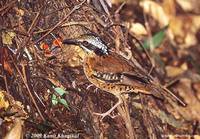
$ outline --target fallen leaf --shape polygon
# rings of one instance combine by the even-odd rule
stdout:
[[[176,6],[174,2],[174,0],[163,1],[163,3],[159,4],[153,1],[147,0],[140,2],[140,6],[143,8],[144,12],[152,16],[159,24],[159,25],[161,28],[167,25],[169,25],[169,27],[167,33],[167,34],[171,40],[177,44],[180,48],[187,48],[191,46],[196,44],[197,42],[196,34],[200,27],[200,16],[196,15],[191,15],[193,14],[187,15],[178,15],[176,12]]]
[[[24,10],[17,8],[19,7],[17,7],[12,8],[16,11],[17,15],[22,16],[24,16],[25,13]]]
[[[168,77],[175,77],[182,74],[183,73],[187,70],[185,66],[181,67],[170,66],[166,66],[165,68],[167,76]]]
[[[13,126],[11,129],[6,135],[4,139],[21,139],[23,135],[22,132],[22,127],[24,122],[20,119],[18,118],[16,118]]]
[[[193,86],[196,92],[196,95],[199,100],[200,100],[200,82],[197,82],[196,84],[195,82]]]
[[[9,103],[6,99],[5,101],[5,96],[4,95],[6,92],[2,90],[0,90],[0,109],[5,109],[5,110],[9,107]]]
[[[61,55],[60,56],[63,61],[66,62],[69,67],[77,67],[82,65],[82,61],[85,55],[85,52],[78,46],[70,46],[66,47],[63,47],[63,54]]]
[[[14,32],[10,31],[4,31],[6,32],[2,32],[2,40],[3,44],[10,45],[12,44],[12,41],[16,34]]]
[[[164,0],[161,4],[162,7],[164,11],[168,17],[172,16],[176,16],[176,5],[175,0]]]
[[[50,48],[48,44],[44,43],[41,43],[40,48],[44,50],[46,50]]]
[[[178,114],[186,120],[189,121],[194,121],[192,120],[199,121],[200,119],[200,112],[199,110],[200,106],[200,102],[196,97],[194,92],[192,88],[192,82],[191,80],[186,78],[181,78],[183,79],[180,79],[179,83],[176,87],[176,89],[179,93],[179,94],[183,99],[187,105],[186,107],[178,106],[179,105],[174,105],[174,111],[170,113],[176,114],[174,113]],[[170,109],[167,110],[170,111]]]
[[[12,54],[8,52],[10,51],[6,48],[8,47],[0,47],[0,64],[4,65],[3,66],[3,69],[9,73],[11,75],[12,75],[14,70],[11,65],[10,60],[10,54]]]
[[[179,43],[179,47],[182,48],[187,48],[191,46],[196,44],[197,42],[196,34],[198,30],[200,27],[200,16],[185,15],[183,16],[179,16],[171,17],[169,26],[170,30],[170,32],[168,32],[168,34],[171,38],[171,39],[175,40],[178,45]]]
[[[156,2],[148,0],[144,0],[146,1],[141,1],[140,4],[141,7],[143,8],[144,12],[150,15],[156,20],[159,22],[161,28],[162,27],[167,26],[169,24],[169,20],[170,20],[168,15],[167,14],[164,10],[161,4],[157,4]]]
[[[13,100],[15,99],[9,94],[5,92],[4,94],[6,97],[9,103],[10,104],[9,109],[5,110],[9,113],[13,113],[15,115],[9,116],[7,118],[7,116],[3,118],[6,119],[8,121],[13,121],[13,119],[17,118],[15,117],[22,119],[27,119],[28,117],[28,116],[25,110],[24,111],[24,107],[20,101]]]
[[[111,0],[112,5],[113,4],[117,4],[115,5],[125,2],[130,3],[132,1],[130,0]]]
[[[11,64],[6,61],[3,62],[3,67],[5,71],[7,71],[11,76],[13,73],[13,69],[11,68]]]
[[[57,39],[53,40],[53,46],[61,46],[62,44],[62,40],[59,38],[55,38]]]
[[[176,0],[176,1],[181,7],[184,11],[191,11],[193,8],[193,1],[191,0]]]
[[[144,26],[140,23],[133,23],[129,26],[131,26],[130,29],[130,31],[136,35],[147,35],[147,32]]]

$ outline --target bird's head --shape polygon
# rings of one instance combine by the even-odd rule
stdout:
[[[77,38],[71,39],[67,39],[63,40],[63,44],[68,44],[77,45],[81,47],[82,49],[88,53],[95,53],[95,54],[100,56],[107,55],[108,55],[108,47],[105,43],[99,36],[92,34],[84,34]]]

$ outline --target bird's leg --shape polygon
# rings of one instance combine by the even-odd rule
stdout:
[[[121,97],[116,97],[118,98],[118,102],[111,108],[106,112],[104,113],[92,113],[99,116],[101,116],[101,120],[103,120],[106,116],[110,116],[110,113],[122,103]]]
[[[89,90],[89,88],[93,87],[95,85],[91,84],[87,86],[86,89]]]

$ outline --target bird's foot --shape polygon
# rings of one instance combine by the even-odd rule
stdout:
[[[110,114],[106,112],[104,113],[95,113],[95,112],[92,114],[99,116],[101,116],[101,122],[106,116],[110,116]]]
[[[101,120],[99,121],[101,121],[107,116],[111,117],[113,119],[119,115],[111,115],[111,112],[108,111],[104,113],[96,113],[94,112],[93,114],[101,117]]]
[[[116,116],[117,115],[113,116],[111,115],[111,111],[112,113],[116,107],[117,109],[117,105],[118,106],[121,104],[121,100],[119,100],[113,107],[106,112],[104,113],[92,113],[98,116],[101,116],[101,122],[106,116],[110,116],[111,118],[115,118]]]
[[[88,90],[95,85],[91,84],[87,86],[86,89]]]

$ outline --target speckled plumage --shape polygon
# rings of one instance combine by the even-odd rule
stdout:
[[[95,113],[103,117],[108,115],[122,102],[121,98],[121,94],[130,92],[137,93],[141,93],[155,96],[155,97],[163,99],[162,93],[166,91],[161,86],[156,84],[149,75],[136,66],[132,66],[132,64],[123,57],[114,52],[110,52],[107,45],[97,36],[91,34],[87,34],[73,40],[64,41],[69,44],[74,44],[78,45],[86,51],[87,53],[84,58],[83,69],[84,67],[84,72],[88,80],[97,87],[114,95],[120,100],[109,110],[106,112],[101,114]],[[176,97],[173,93],[169,92],[173,96],[180,102],[182,101]]]
[[[153,94],[159,92],[154,92],[154,90],[151,83],[148,79],[148,76],[140,74],[137,68],[133,67],[122,57],[116,54],[111,53],[108,55],[103,57],[101,56],[96,56],[92,54],[89,54],[85,57],[83,66],[85,74],[89,81],[99,88],[103,90],[111,93],[114,95],[120,95],[121,93],[132,92],[138,93],[139,92],[147,94],[152,94],[156,96],[160,96],[160,94]],[[124,80],[128,75],[133,77],[129,80],[131,81]]]

